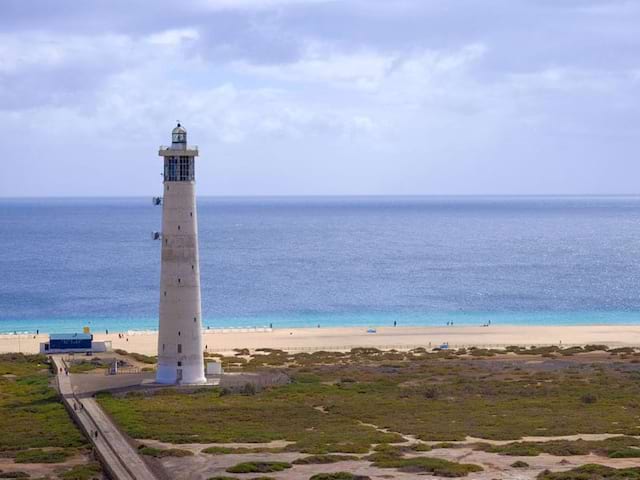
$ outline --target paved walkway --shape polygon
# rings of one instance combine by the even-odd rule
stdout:
[[[104,466],[115,480],[158,480],[155,476],[129,443],[99,406],[93,398],[79,398],[74,393],[69,375],[64,374],[66,365],[60,356],[52,355],[51,357],[56,367],[59,390],[64,403],[93,445]]]

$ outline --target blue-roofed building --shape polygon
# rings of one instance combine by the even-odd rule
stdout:
[[[70,334],[49,334],[49,342],[42,344],[41,352],[45,353],[84,352],[92,352],[93,334],[77,333],[72,333]]]

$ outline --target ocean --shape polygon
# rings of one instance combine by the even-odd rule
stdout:
[[[198,198],[203,315],[204,324],[211,327],[306,327],[411,325],[478,325],[483,323],[520,325],[640,324],[640,197],[277,197],[269,198]],[[72,332],[89,325],[94,331],[156,330],[159,293],[160,243],[151,239],[151,231],[161,230],[161,207],[154,207],[148,198],[0,199],[0,332]]]

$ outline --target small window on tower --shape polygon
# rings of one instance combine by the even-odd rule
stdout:
[[[165,344],[163,344],[162,346],[162,350],[164,353],[165,349]]]
[[[179,277],[178,279],[178,283],[181,283],[181,279]]]
[[[195,316],[193,320],[194,320],[195,323],[197,320],[197,319]]]
[[[179,332],[178,330],[178,336],[182,335],[181,334],[180,330]]]
[[[180,225],[179,224],[177,228],[179,232],[181,229]]]
[[[182,362],[180,361],[178,361],[177,364],[178,367],[181,367],[182,366]]]
[[[193,212],[190,212],[190,216],[193,217]]]
[[[166,298],[167,293],[168,292],[164,291],[164,295]]]
[[[180,353],[178,354],[182,353],[182,344],[178,344],[178,348],[177,353]]]

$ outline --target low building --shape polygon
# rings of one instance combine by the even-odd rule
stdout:
[[[93,342],[93,334],[83,333],[73,333],[69,334],[50,334],[48,342],[40,343],[40,352],[44,354],[55,353],[80,353],[103,352],[111,350],[111,342]]]

